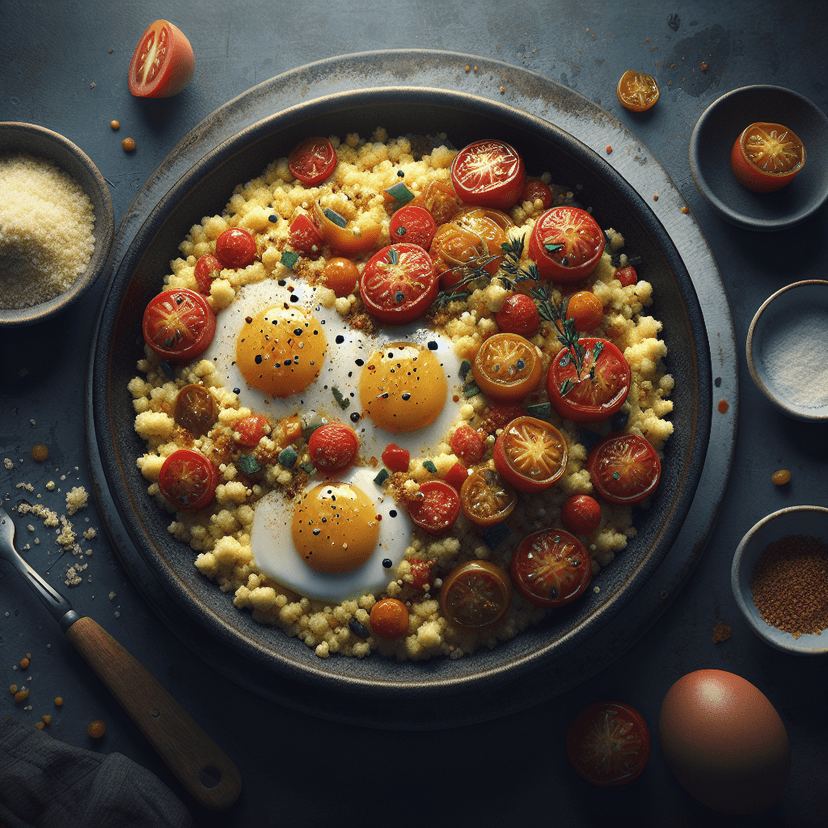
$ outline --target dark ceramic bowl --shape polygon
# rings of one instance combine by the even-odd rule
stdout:
[[[88,195],[95,212],[95,224],[94,229],[95,247],[88,265],[67,290],[51,299],[29,307],[17,309],[0,309],[0,326],[9,326],[33,324],[61,312],[79,299],[95,282],[106,267],[114,236],[114,215],[110,192],[104,179],[94,163],[79,147],[58,133],[37,125],[14,122],[0,122],[0,155],[10,152],[25,152],[53,163],[77,181]]]
[[[641,196],[597,154],[547,122],[507,106],[458,92],[403,87],[362,90],[329,96],[279,112],[218,146],[182,177],[160,201],[125,252],[103,305],[90,373],[93,428],[103,476],[120,519],[150,573],[154,586],[171,596],[203,633],[252,661],[266,680],[306,683],[314,692],[331,690],[345,706],[349,693],[355,703],[432,697],[495,687],[542,663],[561,658],[615,618],[667,555],[690,507],[703,466],[709,437],[712,387],[708,343],[698,299],[686,269],[668,235]],[[639,532],[621,555],[596,578],[594,591],[510,641],[457,660],[439,658],[424,662],[399,662],[375,656],[362,660],[334,656],[323,661],[302,643],[276,629],[260,626],[194,568],[192,550],[171,538],[166,528],[168,519],[149,497],[134,459],[145,451],[133,428],[134,413],[127,385],[142,354],[141,318],[146,303],[157,291],[181,240],[201,217],[222,211],[235,185],[259,175],[272,159],[286,155],[300,139],[316,134],[371,133],[380,125],[391,135],[445,133],[456,147],[484,136],[505,139],[521,152],[531,173],[550,171],[554,180],[583,186],[581,195],[604,227],[622,228],[629,248],[644,257],[642,276],[654,284],[656,300],[652,313],[664,322],[664,338],[669,346],[668,368],[675,377],[675,433],[667,443],[661,484],[649,512],[638,517]]]
[[[775,231],[787,229],[804,221],[828,201],[828,117],[808,99],[792,90],[770,85],[757,85],[735,89],[722,96],[706,109],[692,132],[689,151],[689,163],[696,186],[718,216],[735,225],[752,230]],[[734,142],[746,127],[755,122],[780,123],[793,130],[802,141],[806,151],[806,164],[791,183],[773,193],[755,193],[740,185],[731,170],[730,155]]]

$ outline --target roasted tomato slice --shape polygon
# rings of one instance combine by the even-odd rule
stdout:
[[[616,91],[619,102],[628,110],[640,112],[650,109],[658,100],[660,93],[656,80],[649,74],[632,70],[627,70],[618,81]]]
[[[460,208],[460,202],[457,195],[449,184],[437,181],[431,181],[422,192],[418,193],[409,204],[424,208],[431,214],[436,224],[441,225],[451,220]]]
[[[521,416],[511,421],[496,439],[493,456],[495,467],[504,480],[520,492],[536,492],[550,487],[560,479],[564,472],[568,461],[568,449],[564,438],[552,424],[529,416]]]
[[[505,614],[511,601],[512,587],[508,574],[502,569],[489,561],[475,560],[460,565],[443,578],[440,593],[440,604],[443,614],[450,623],[465,629],[479,630],[487,628],[498,622]]]
[[[430,480],[421,484],[416,499],[407,503],[407,509],[412,521],[418,526],[433,535],[441,535],[450,529],[456,521],[460,512],[460,499],[456,490],[449,484],[441,480]]]
[[[580,712],[570,726],[567,737],[567,753],[569,761],[576,771],[586,780],[598,786],[615,786],[627,783],[638,777],[647,763],[650,752],[650,737],[648,728],[642,716],[632,707],[622,703],[604,702],[591,705]]]
[[[589,453],[586,465],[597,493],[606,501],[619,504],[630,504],[638,502],[654,492],[658,486],[661,470],[660,460],[654,448],[646,439],[638,435],[630,434],[612,434],[597,443]]]
[[[307,186],[315,186],[329,177],[335,170],[338,160],[336,151],[330,141],[323,137],[312,137],[304,140],[291,151],[288,158],[288,168],[293,176]]]
[[[790,183],[805,165],[806,155],[802,142],[794,132],[781,124],[760,122],[749,125],[735,141],[731,154],[731,166],[738,181],[747,189],[757,192],[769,192],[777,190]]]
[[[584,278],[595,270],[604,251],[605,239],[603,232],[593,217],[587,211],[571,206],[554,207],[542,214],[534,226],[530,235],[528,250],[528,256],[536,262],[541,278],[561,282],[573,282]]]
[[[206,387],[196,384],[189,384],[179,389],[173,408],[173,417],[176,423],[191,433],[197,436],[203,436],[209,432],[216,420],[218,412],[218,408],[212,392]]]
[[[314,202],[314,219],[322,234],[325,242],[335,251],[341,255],[350,257],[359,255],[367,252],[373,248],[381,231],[381,226],[377,224],[372,224],[363,229],[348,226],[344,218],[324,208],[319,202]]]
[[[514,586],[530,603],[547,608],[566,605],[585,592],[591,580],[591,562],[589,554],[581,542],[573,535],[561,529],[546,528],[527,536],[513,553],[510,570]]]
[[[437,224],[431,214],[425,208],[415,205],[406,205],[397,210],[392,217],[389,226],[389,232],[392,242],[405,242],[418,245],[428,250],[437,228]]]
[[[128,86],[131,93],[138,97],[168,97],[179,93],[187,86],[192,77],[194,69],[194,55],[192,47],[188,39],[177,27],[165,20],[157,20],[148,27],[141,37],[133,53],[128,71]]]
[[[481,391],[493,400],[500,402],[513,402],[524,399],[538,387],[542,378],[542,356],[540,350],[525,338],[517,334],[509,333],[500,333],[492,336],[483,343],[476,354],[472,367],[474,379]]]
[[[465,516],[475,524],[481,526],[489,526],[505,520],[513,511],[517,501],[516,493],[495,470],[487,468],[472,470],[465,480],[460,490],[461,507]]]
[[[156,295],[148,304],[143,316],[142,331],[148,346],[163,359],[178,362],[187,362],[204,352],[212,341],[216,328],[216,317],[206,298],[197,292],[184,288],[173,288]]]
[[[491,139],[484,139],[473,143],[461,150],[452,162],[451,177],[455,192],[467,204],[508,210],[517,202],[523,190],[526,177],[524,162],[514,148],[502,141]]]
[[[428,252],[418,245],[399,243],[382,248],[367,262],[361,276],[360,285],[361,296],[368,312],[382,322],[388,324],[406,324],[423,316],[435,299],[439,288],[438,278]]]
[[[180,449],[175,451],[166,458],[160,469],[158,485],[163,496],[179,510],[197,510],[209,504],[213,497],[218,481],[218,470],[209,459],[199,452],[189,449]]]
[[[600,421],[615,414],[623,405],[628,395],[631,382],[631,369],[620,350],[611,341],[595,338],[584,338],[577,341],[582,353],[581,366],[579,372],[576,358],[570,348],[563,348],[552,360],[547,375],[546,389],[551,403],[561,416],[579,423]]]

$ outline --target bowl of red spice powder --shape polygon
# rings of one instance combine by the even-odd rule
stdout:
[[[828,507],[803,505],[784,508],[763,518],[747,532],[735,551],[731,572],[731,584],[737,604],[752,630],[765,642],[782,651],[800,655],[828,655]]]

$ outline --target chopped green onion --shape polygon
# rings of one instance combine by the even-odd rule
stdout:
[[[551,414],[552,407],[550,402],[533,404],[526,407],[527,414],[534,417],[543,418],[550,416]]]
[[[340,392],[338,388],[334,386],[332,389],[332,393],[335,400],[339,406],[342,410],[346,410],[350,405],[350,399],[346,397]]]
[[[424,468],[428,471],[432,473],[436,473],[437,469],[434,463],[430,460],[425,460],[422,464]]]
[[[249,475],[254,474],[261,470],[261,466],[253,455],[243,455],[238,458],[237,465],[244,474]]]
[[[390,477],[390,473],[385,469],[381,469],[375,477],[374,481],[377,485],[381,485]]]
[[[309,475],[313,475],[316,471],[316,468],[312,462],[307,461],[300,464],[300,468],[304,471]]]
[[[299,256],[296,252],[292,251],[283,251],[281,255],[281,263],[286,267],[292,270],[296,264],[299,260]]]
[[[413,193],[404,183],[400,182],[388,188],[384,191],[395,200],[399,204],[404,204],[410,201],[415,197]]]
[[[281,451],[278,456],[278,463],[285,468],[292,468],[295,464],[297,462],[298,456],[297,452],[291,447],[287,447]]]
[[[469,360],[463,359],[460,366],[459,373],[461,380],[465,381],[468,374],[472,369],[472,365]]]
[[[480,393],[480,388],[474,383],[472,383],[464,388],[464,396],[468,398],[475,396]]]
[[[347,225],[347,221],[344,217],[333,210],[329,208],[324,208],[324,214],[328,219],[341,228],[345,228]]]

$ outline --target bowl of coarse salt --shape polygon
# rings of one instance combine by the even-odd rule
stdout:
[[[788,416],[807,421],[828,422],[828,292],[828,280],[807,280],[791,284],[779,290],[766,300],[754,316],[748,332],[746,350],[750,373],[757,386],[776,407]]]
[[[114,213],[109,189],[97,167],[81,149],[62,135],[40,126],[15,122],[0,122],[0,326],[33,324],[59,313],[78,300],[93,284],[106,267],[114,236]]]

